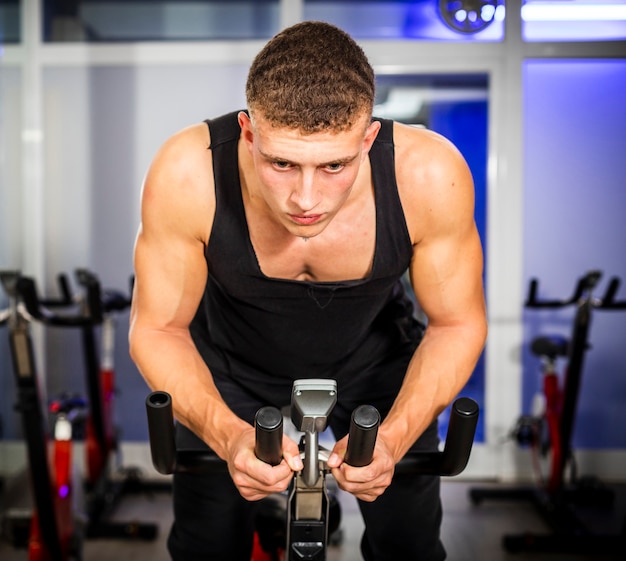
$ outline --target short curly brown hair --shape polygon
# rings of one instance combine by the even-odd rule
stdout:
[[[342,131],[350,128],[365,115],[371,117],[375,94],[375,79],[374,72],[363,50],[346,32],[328,23],[312,21],[306,21],[285,29],[272,38],[254,59],[247,78],[246,93],[248,108],[251,113],[258,112],[274,126],[298,129],[307,134],[323,130]]]

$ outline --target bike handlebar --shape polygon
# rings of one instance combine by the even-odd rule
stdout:
[[[57,282],[60,296],[57,298],[48,297],[44,299],[39,299],[40,305],[47,307],[66,307],[75,304],[71,290],[69,281],[65,273],[61,273],[57,275]]]
[[[349,432],[348,446],[346,451],[345,460],[347,464],[356,467],[362,467],[371,463],[377,436],[378,429],[380,422],[380,415],[377,409],[370,405],[361,405],[354,410],[351,417],[351,422]]]
[[[75,271],[77,282],[86,290],[83,304],[76,313],[65,312],[61,313],[54,312],[51,308],[75,305],[76,302],[72,294],[66,274],[59,274],[57,279],[62,297],[55,299],[48,298],[44,299],[39,296],[36,284],[33,278],[20,276],[17,282],[17,291],[28,313],[37,320],[49,325],[67,327],[80,327],[101,324],[105,313],[125,310],[131,305],[130,297],[119,291],[108,290],[102,291],[99,279],[95,274],[86,269],[79,269]]]
[[[109,289],[104,289],[101,293],[101,301],[100,305],[102,311],[99,313],[105,312],[122,311],[130,307],[132,299],[121,291]],[[89,290],[90,285],[96,283],[101,284],[96,274],[87,269],[80,268],[75,271],[76,278],[79,284]],[[132,279],[130,285],[132,293]]]
[[[49,325],[67,327],[78,327],[98,324],[102,322],[102,310],[100,292],[100,287],[98,283],[89,283],[87,289],[85,310],[80,310],[76,313],[72,314],[68,313],[61,314],[52,312],[48,307],[43,305],[42,301],[39,297],[35,281],[31,278],[21,276],[17,282],[17,290],[25,306],[28,313],[37,320]]]
[[[266,406],[258,410],[255,417],[255,429],[256,433],[255,454],[261,460],[273,466],[280,464],[282,459],[283,414],[276,407]]]
[[[525,307],[532,308],[557,308],[564,307],[579,303],[586,295],[590,299],[591,292],[596,286],[602,276],[602,272],[597,270],[593,270],[588,272],[578,280],[574,291],[571,297],[561,300],[540,299],[537,295],[538,289],[538,280],[534,278],[530,281],[528,298],[525,303]],[[620,277],[612,277],[605,293],[601,299],[595,299],[592,303],[595,308],[606,310],[621,310],[626,309],[626,300],[617,301],[615,297],[621,283]]]
[[[571,297],[563,300],[541,300],[537,298],[538,286],[538,280],[534,278],[530,281],[529,294],[525,306],[531,308],[552,308],[569,306],[576,303],[582,298],[586,291],[593,289],[601,277],[602,273],[594,270],[589,272],[578,280],[576,287]]]
[[[224,473],[227,464],[211,450],[177,450],[175,442],[172,400],[168,392],[156,391],[149,394],[146,400],[150,447],[154,467],[160,474],[171,474],[175,472],[196,473]],[[456,476],[464,470],[469,460],[479,413],[478,403],[468,398],[463,397],[457,399],[452,406],[448,430],[443,451],[410,451],[396,466],[396,473],[427,475]],[[370,406],[361,406],[353,412],[346,458],[346,463],[359,467],[370,462],[380,417],[377,410]],[[280,463],[282,440],[282,415],[277,408],[262,408],[256,417],[257,437],[257,455],[260,459],[269,458],[276,464]],[[267,418],[270,429],[264,425]],[[264,436],[259,439],[259,429]],[[259,440],[263,441],[259,448]]]
[[[620,286],[621,282],[620,278],[616,277],[612,277],[610,281],[606,292],[600,303],[597,307],[601,309],[623,310],[626,309],[626,300],[616,301],[615,296]]]

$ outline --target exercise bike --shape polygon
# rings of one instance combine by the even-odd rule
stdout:
[[[319,434],[326,429],[328,418],[337,400],[337,388],[335,380],[319,379],[295,380],[293,385],[290,417],[296,429],[303,433],[300,445],[303,467],[302,471],[295,474],[288,492],[287,504],[284,515],[284,534],[278,544],[275,536],[263,536],[263,527],[257,527],[251,561],[326,561],[329,529],[332,525],[327,478],[330,472],[327,465],[328,451],[319,445]],[[153,464],[159,473],[168,474],[176,472],[199,473],[227,472],[227,464],[210,450],[176,450],[171,396],[165,392],[157,391],[150,393],[146,400],[150,445]],[[454,476],[464,471],[469,459],[479,412],[477,404],[472,399],[460,397],[453,404],[448,431],[443,451],[410,453],[397,464],[396,473]],[[381,415],[373,406],[362,405],[353,410],[345,460],[349,465],[361,467],[371,462]],[[255,416],[256,442],[255,452],[258,458],[272,465],[280,464],[283,427],[283,413],[274,407],[262,407]]]
[[[626,301],[617,301],[615,297],[620,285],[620,278],[611,278],[605,294],[602,299],[594,298],[593,292],[603,273],[593,269],[579,279],[571,296],[562,300],[541,299],[538,295],[538,280],[532,279],[525,307],[535,309],[554,309],[575,306],[575,311],[570,339],[557,335],[543,335],[533,338],[530,345],[531,352],[542,361],[543,404],[539,411],[519,418],[511,434],[520,445],[529,447],[533,454],[539,481],[537,487],[506,489],[470,489],[470,499],[475,505],[491,499],[529,501],[553,531],[549,534],[537,534],[527,533],[503,536],[503,547],[510,552],[532,551],[600,554],[626,550],[626,534],[595,534],[576,513],[576,507],[582,505],[610,508],[613,501],[613,493],[593,478],[578,478],[575,459],[571,443],[585,355],[590,346],[589,335],[593,309],[626,310]],[[563,376],[559,376],[556,366],[558,359],[565,359],[567,363]],[[542,459],[547,463],[546,475],[541,468]]]
[[[75,297],[65,274],[59,275],[58,280],[62,297],[56,301],[40,298],[34,279],[22,278],[19,286],[20,294],[26,309],[32,318],[46,326],[78,329],[81,335],[88,402],[85,436],[85,480],[87,521],[85,531],[86,538],[144,539],[149,540],[155,539],[158,533],[158,524],[135,521],[112,521],[108,516],[124,493],[156,489],[156,485],[144,488],[135,472],[130,472],[124,480],[111,478],[111,464],[118,449],[117,435],[113,424],[114,378],[113,364],[114,313],[124,310],[130,305],[130,299],[120,292],[112,291],[103,291],[96,275],[86,269],[76,269],[76,279],[84,291],[79,297]],[[102,362],[99,358],[96,331],[99,327],[102,331]],[[69,305],[70,310],[57,311],[65,305]]]
[[[9,336],[17,393],[16,409],[20,412],[26,447],[34,507],[29,520],[13,520],[13,545],[17,547],[27,546],[29,561],[65,561],[71,558],[82,560],[82,513],[75,509],[75,497],[76,487],[72,464],[73,440],[73,430],[85,407],[85,400],[76,396],[59,398],[52,401],[50,406],[53,419],[52,439],[46,420],[38,376],[36,370],[30,328],[30,318],[21,305],[20,288],[25,279],[18,271],[0,271],[0,281],[9,300],[9,308],[2,316],[9,328]],[[25,532],[19,527],[24,521],[28,525]]]

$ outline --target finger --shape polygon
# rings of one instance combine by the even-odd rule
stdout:
[[[329,457],[327,461],[327,463],[328,467],[332,469],[339,468],[343,463],[343,457],[338,454],[339,453],[333,452],[332,452]]]
[[[393,472],[386,471],[380,472],[369,466],[362,468],[355,468],[344,464],[339,468],[331,471],[339,487],[343,490],[364,500],[371,501],[381,495],[390,484],[393,476]]]
[[[362,501],[367,502],[374,502],[384,491],[383,489],[381,492],[375,493],[373,492],[363,493],[355,495],[356,498]]]
[[[295,455],[285,454],[284,459],[286,463],[289,467],[292,472],[300,472],[303,468],[303,463],[300,454]]]
[[[327,464],[330,469],[339,468],[343,463],[347,445],[347,437],[345,437],[340,440],[336,442],[328,459]]]
[[[289,482],[293,476],[293,471],[285,458],[284,457],[280,464],[273,466],[264,463],[260,466],[255,466],[255,469],[248,474],[252,480],[264,487],[273,487],[277,485],[280,486],[285,482]]]
[[[300,451],[298,445],[294,441],[287,437],[284,437],[283,442],[283,458],[292,471],[301,471],[303,468],[303,463],[301,458]]]
[[[342,479],[347,483],[352,484],[373,484],[378,481],[382,481],[385,476],[385,472],[381,473],[372,466],[367,466],[359,468],[356,468],[343,463],[339,469],[342,475]]]
[[[290,476],[273,481],[270,483],[258,480],[248,476],[237,477],[235,483],[241,495],[248,500],[257,500],[265,496],[275,493],[281,493],[287,489],[293,477],[291,470],[287,470]]]
[[[254,489],[266,492],[274,492],[284,490],[293,476],[293,472],[284,459],[276,466],[272,466],[263,462],[252,455],[248,461],[241,462],[239,466],[229,469],[233,481],[238,488],[243,489]]]
[[[369,502],[376,500],[379,496],[383,494],[387,488],[387,485],[373,484],[370,483],[366,484],[348,484],[340,485],[340,489],[353,495],[357,498]]]

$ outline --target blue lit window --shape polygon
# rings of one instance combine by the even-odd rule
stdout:
[[[527,41],[570,41],[617,40],[626,38],[626,0],[592,0],[548,1],[526,0],[522,6],[523,38]]]
[[[464,156],[472,172],[475,190],[475,220],[483,247],[483,251],[487,259],[487,158],[488,136],[488,78],[486,74],[424,74],[378,75],[376,86],[377,94],[374,115],[428,128],[441,134],[453,142]],[[485,397],[485,364],[483,355],[479,360],[470,379],[463,389],[463,395],[475,399],[484,409]],[[445,437],[448,425],[450,407],[439,416],[440,438]],[[479,419],[476,434],[476,442],[484,442],[484,416]]]

